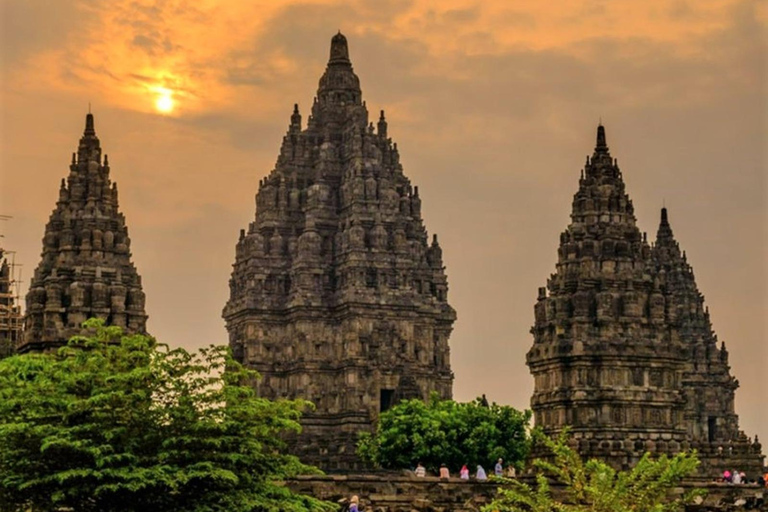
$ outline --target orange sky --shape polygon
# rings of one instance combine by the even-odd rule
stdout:
[[[134,262],[143,277],[151,332],[165,342],[190,347],[227,342],[221,315],[238,232],[253,216],[257,181],[271,171],[295,101],[306,116],[326,61],[330,37],[340,28],[349,38],[351,56],[371,113],[386,108],[390,134],[398,144],[406,173],[421,190],[426,227],[440,236],[450,287],[449,299],[459,315],[451,341],[456,397],[465,401],[483,392],[496,401],[527,408],[533,382],[524,364],[537,289],[554,270],[559,233],[565,228],[585,155],[592,152],[596,122],[602,117],[613,155],[619,159],[640,227],[654,238],[661,204],[666,202],[675,236],[687,253],[719,337],[729,346],[733,373],[741,383],[736,402],[743,430],[768,440],[768,411],[764,373],[768,367],[767,215],[768,111],[766,80],[768,10],[764,2],[724,0],[574,0],[550,2],[441,0],[324,1],[124,0],[0,0],[2,77],[0,85],[0,213],[15,216],[2,227],[4,247],[16,250],[27,279],[38,262],[44,226],[80,135],[89,101],[130,228]],[[158,100],[174,104],[170,114],[157,112]]]

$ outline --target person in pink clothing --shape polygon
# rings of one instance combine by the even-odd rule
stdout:
[[[465,465],[467,464],[463,465],[460,471],[460,478],[464,480],[468,480],[469,478],[469,471],[467,465]]]

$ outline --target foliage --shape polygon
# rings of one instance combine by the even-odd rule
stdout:
[[[536,487],[519,480],[505,480],[506,486],[500,487],[494,501],[483,508],[483,512],[673,512],[684,510],[684,504],[690,502],[699,492],[693,491],[677,499],[672,499],[670,493],[684,478],[693,473],[699,463],[696,453],[681,453],[671,457],[662,455],[654,461],[647,452],[631,471],[616,471],[604,462],[594,459],[585,462],[567,443],[567,431],[554,440],[535,430],[534,439],[536,443],[542,442],[554,456],[554,462],[537,459],[533,465],[540,470],[536,475]],[[557,501],[551,496],[550,478],[564,486],[563,501]]]
[[[315,469],[302,465],[294,456],[282,455],[281,432],[299,430],[298,418],[306,403],[299,401],[270,401],[257,397],[251,384],[257,375],[235,362],[226,348],[213,346],[192,354],[183,349],[171,349],[144,335],[123,336],[120,327],[104,327],[102,322],[90,319],[85,325],[94,336],[74,338],[55,354],[29,354],[14,356],[0,362],[0,509],[8,511],[147,512],[161,511],[228,512],[333,510],[329,504],[293,493],[279,483],[279,479]]]
[[[528,452],[529,446],[527,428],[531,415],[530,411],[520,412],[511,407],[485,403],[480,399],[467,403],[460,403],[450,400],[440,400],[434,393],[427,403],[417,399],[403,401],[381,414],[375,434],[363,434],[358,444],[358,452],[364,459],[384,468],[397,468],[414,467],[419,461],[431,471],[436,471],[442,463],[455,471],[464,464],[490,466],[499,458],[503,458],[506,464],[514,464],[520,467]]]

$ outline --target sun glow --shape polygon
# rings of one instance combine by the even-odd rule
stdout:
[[[156,92],[157,96],[155,100],[155,107],[159,112],[167,114],[173,111],[175,104],[173,97],[173,91],[169,89],[162,87],[157,87]]]

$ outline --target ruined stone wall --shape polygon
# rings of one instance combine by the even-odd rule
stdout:
[[[360,475],[305,476],[290,480],[286,483],[292,490],[333,502],[356,495],[360,498],[361,512],[474,512],[490,502],[496,493],[499,484],[492,482],[463,481],[457,478],[445,480],[434,477],[419,478],[394,474],[358,474]],[[685,512],[728,512],[740,510],[768,510],[765,506],[757,506],[756,496],[765,492],[754,485],[735,486],[692,480],[674,490],[676,495],[692,488],[701,488],[707,492],[707,496],[700,504],[689,506]],[[553,484],[552,489],[555,495],[562,494],[563,488]]]

